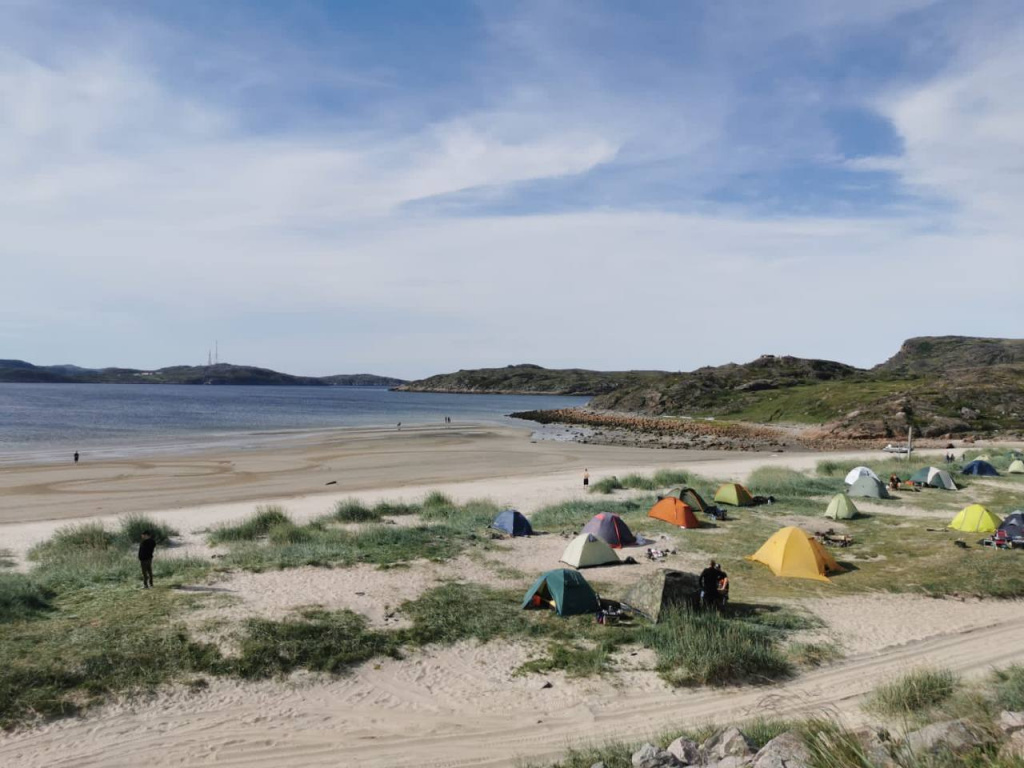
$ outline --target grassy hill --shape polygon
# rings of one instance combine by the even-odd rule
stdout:
[[[547,369],[533,364],[521,364],[498,368],[462,370],[458,372],[438,375],[404,384],[395,388],[401,391],[420,392],[514,394],[546,394],[591,396],[610,392],[621,387],[638,385],[659,380],[666,373],[649,371],[603,372],[580,369]]]
[[[71,365],[37,366],[21,360],[0,360],[0,382],[43,383],[140,383],[153,384],[277,386],[374,386],[391,387],[402,384],[404,380],[367,374],[350,374],[321,377],[296,376],[258,367],[221,364],[206,366],[172,366],[149,371],[124,368],[89,369]]]

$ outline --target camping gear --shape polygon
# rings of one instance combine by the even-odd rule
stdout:
[[[846,493],[839,493],[834,496],[830,502],[823,516],[838,520],[845,520],[857,518],[860,514],[855,505]]]
[[[1010,474],[1024,474],[1024,461],[1016,458],[1009,466],[1007,472]]]
[[[859,497],[883,499],[888,499],[890,496],[884,484],[878,479],[868,475],[862,475],[851,485],[846,494],[851,497]]]
[[[1024,512],[1018,510],[1013,512],[1005,518],[998,528],[998,530],[1005,531],[1008,536],[1011,540],[1024,539]]]
[[[846,476],[844,482],[848,485],[853,485],[861,476],[867,476],[880,481],[879,476],[869,468],[864,466],[859,466],[852,469]]]
[[[658,500],[666,498],[672,497],[677,499],[691,507],[695,512],[706,513],[709,508],[704,500],[693,488],[685,487],[676,487],[668,489],[664,494],[659,495]]]
[[[518,511],[513,509],[508,509],[501,512],[495,519],[491,525],[492,528],[502,531],[514,537],[533,535],[532,527],[528,519]]]
[[[641,615],[656,624],[665,610],[671,607],[697,607],[700,591],[699,578],[695,575],[676,570],[659,569],[645,575],[629,589],[621,602],[623,609]]]
[[[1012,540],[1004,530],[996,530],[993,535],[983,540],[981,545],[992,547],[998,549],[1011,549],[1013,545]]]
[[[591,533],[604,541],[614,548],[618,548],[631,545],[636,543],[636,537],[618,515],[611,513],[597,513],[583,528],[581,533]]]
[[[699,528],[699,523],[691,507],[687,504],[674,497],[665,497],[654,504],[648,513],[648,517],[658,519],[683,528]]]
[[[959,512],[947,527],[951,529],[968,532],[990,533],[996,531],[1002,523],[999,517],[992,513],[980,504],[972,504]]]
[[[543,573],[526,593],[521,608],[536,607],[533,597],[539,597],[540,606],[551,605],[560,616],[566,616],[591,613],[596,613],[600,608],[600,603],[596,594],[582,575],[576,571],[567,569],[557,569]]]
[[[947,471],[931,466],[921,469],[914,473],[910,479],[912,483],[948,490],[957,490],[956,485],[952,478]]]
[[[608,544],[590,533],[584,533],[574,538],[564,550],[560,561],[576,568],[591,567],[621,562],[616,554]]]
[[[986,461],[977,459],[964,466],[961,473],[965,475],[986,476],[999,476],[998,470]]]
[[[748,490],[742,485],[735,483],[725,483],[715,492],[714,501],[717,503],[723,503],[735,506],[750,506],[754,504],[753,498]]]
[[[830,582],[826,574],[844,571],[833,558],[812,535],[795,526],[789,526],[774,533],[755,554],[747,557],[748,560],[761,563],[768,566],[776,576],[786,578],[801,578]]]

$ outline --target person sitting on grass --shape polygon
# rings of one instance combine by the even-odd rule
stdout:
[[[723,580],[727,580],[727,576],[725,572],[721,570],[717,563],[712,559],[709,566],[702,571],[699,578],[701,602],[701,606],[717,609],[721,606],[721,601],[719,591],[720,584]]]
[[[892,490],[898,490],[901,483],[901,480],[895,473],[890,476],[889,481],[889,488]]]
[[[144,531],[141,535],[141,540],[138,553],[143,579],[143,587],[144,589],[153,587],[153,574],[152,567],[154,554],[156,543],[155,539],[150,531]]]

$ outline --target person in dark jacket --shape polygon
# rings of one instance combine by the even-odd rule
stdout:
[[[701,602],[703,606],[716,608],[720,607],[719,584],[727,578],[725,572],[721,570],[716,561],[711,560],[709,567],[705,568],[700,575],[699,580],[701,592]]]
[[[151,532],[146,531],[141,534],[141,540],[138,553],[143,579],[143,588],[151,588],[153,585],[153,573],[152,568],[154,553],[156,542]]]

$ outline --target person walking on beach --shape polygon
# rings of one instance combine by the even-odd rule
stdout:
[[[152,569],[154,553],[156,543],[150,531],[144,531],[141,535],[141,540],[138,553],[143,579],[143,589],[153,587],[153,573]]]
[[[583,485],[586,489],[589,485],[589,478],[590,478],[588,469],[585,468],[583,475]]]
[[[73,455],[73,459],[75,464],[79,463],[79,452],[75,451]]]

